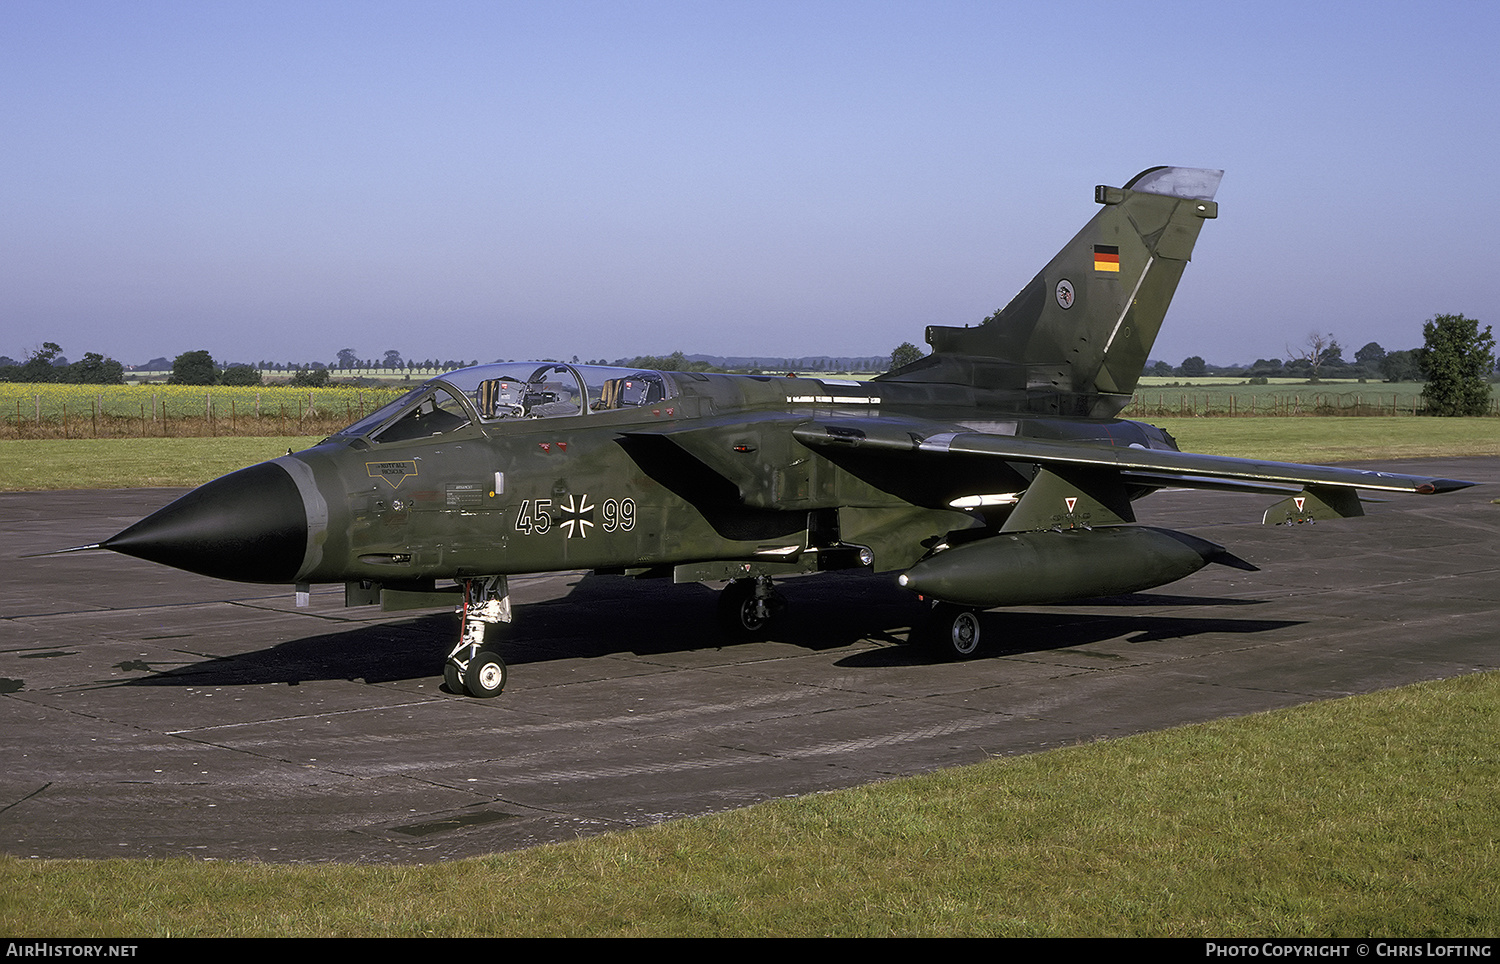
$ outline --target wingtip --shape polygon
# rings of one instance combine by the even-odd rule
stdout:
[[[1222,549],[1207,561],[1248,572],[1257,572],[1261,571],[1259,567],[1243,559],[1226,549]]]
[[[1429,479],[1415,490],[1420,494],[1437,494],[1455,491],[1473,486],[1479,483],[1470,481],[1449,479]]]

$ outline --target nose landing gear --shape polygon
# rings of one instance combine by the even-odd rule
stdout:
[[[509,672],[502,658],[491,649],[486,648],[485,638],[489,627],[501,623],[509,623],[512,617],[506,576],[500,575],[474,580],[464,580],[464,603],[458,610],[462,620],[460,639],[450,652],[444,667],[444,681],[449,691],[479,698],[490,698],[502,693]]]

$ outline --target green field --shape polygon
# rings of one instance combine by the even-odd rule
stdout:
[[[0,440],[0,491],[195,486],[237,469],[317,444],[321,436],[268,437]]]
[[[1500,931],[1500,768],[1493,735],[1500,729],[1500,673],[1472,676],[1015,758],[526,851],[428,866],[303,866],[173,861],[0,859],[0,931],[14,935],[114,937],[175,936],[1306,936],[1492,936]]]
[[[1325,381],[1315,384],[1289,379],[1273,379],[1266,385],[1250,385],[1244,380],[1143,377],[1122,417],[1148,420],[1164,416],[1258,416],[1291,417],[1310,415],[1375,416],[1407,416],[1424,414],[1426,405],[1421,395],[1425,382],[1394,383],[1347,381]],[[1494,394],[1499,388],[1492,390],[1491,415],[1500,415],[1500,395]]]
[[[1184,451],[1283,461],[1320,463],[1391,458],[1466,457],[1500,455],[1500,418],[1418,418],[1338,417],[1330,416],[1301,418],[1258,417],[1220,418],[1165,417],[1147,419],[1171,433]]]

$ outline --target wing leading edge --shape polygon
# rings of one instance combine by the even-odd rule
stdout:
[[[1111,469],[1142,485],[1200,488],[1238,488],[1277,492],[1293,486],[1426,494],[1454,491],[1476,484],[1468,481],[1401,474],[1379,471],[1198,454],[1173,450],[1107,445],[1087,442],[1047,440],[976,432],[949,432],[923,437],[898,424],[885,426],[877,418],[847,423],[811,423],[794,429],[793,436],[812,448],[855,448],[878,451],[931,453],[936,456],[978,456],[1063,469]]]

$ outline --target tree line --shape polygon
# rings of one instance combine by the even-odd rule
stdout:
[[[33,350],[23,363],[5,356],[0,356],[0,381],[84,384],[119,384],[123,382],[124,368],[119,362],[98,353],[88,352],[81,361],[69,363],[58,343],[46,342],[40,348]]]
[[[1429,412],[1440,415],[1478,415],[1488,413],[1492,396],[1491,383],[1500,378],[1491,326],[1480,329],[1478,320],[1461,315],[1437,315],[1423,323],[1424,344],[1418,348],[1388,352],[1374,341],[1358,350],[1352,362],[1343,358],[1343,348],[1332,334],[1312,332],[1298,348],[1287,347],[1288,359],[1259,359],[1249,367],[1214,368],[1198,356],[1189,356],[1176,368],[1158,360],[1147,367],[1146,375],[1200,377],[1216,375],[1247,378],[1250,382],[1263,384],[1273,377],[1302,378],[1313,384],[1324,378],[1379,378],[1389,382],[1426,381],[1422,394]]]
[[[1212,367],[1201,356],[1189,356],[1178,367],[1159,360],[1147,365],[1146,375],[1193,377],[1220,375],[1262,382],[1273,377],[1299,377],[1315,383],[1322,378],[1378,377],[1390,382],[1425,380],[1423,395],[1431,412],[1455,415],[1487,413],[1492,395],[1490,384],[1498,376],[1492,327],[1460,315],[1436,315],[1423,324],[1423,347],[1389,352],[1373,341],[1356,351],[1352,361],[1343,358],[1343,348],[1331,334],[1312,333],[1297,349],[1287,345],[1287,359],[1265,358],[1247,367]],[[0,355],[0,381],[121,384],[126,370],[118,361],[89,351],[81,361],[69,363],[58,343],[46,342],[22,362]],[[192,385],[259,385],[268,363],[219,365],[206,350],[185,352],[172,361],[169,383]],[[315,362],[291,371],[291,384],[317,388],[328,383],[331,371],[369,369],[445,370],[475,364],[479,361],[404,361],[397,350],[387,351],[379,364],[360,360],[352,348],[340,349],[334,367]],[[643,356],[614,360],[616,365],[668,371],[716,371],[724,369],[678,351],[666,356]],[[897,369],[922,359],[923,351],[906,341],[891,351],[889,369]],[[807,367],[793,364],[807,359],[782,359],[779,367],[772,358],[771,369],[790,370]],[[742,370],[762,370],[758,360],[749,366],[734,366]],[[877,362],[878,358],[860,358],[861,362]]]

